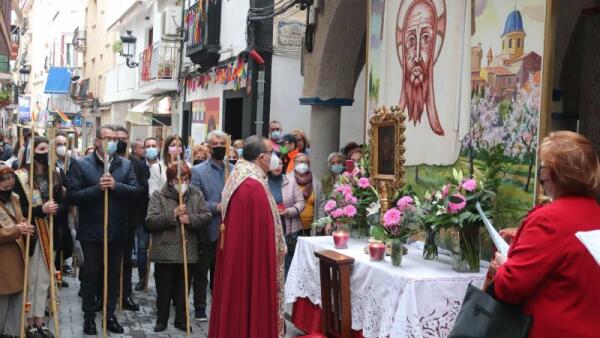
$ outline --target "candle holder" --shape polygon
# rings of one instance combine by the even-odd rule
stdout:
[[[332,235],[333,237],[334,245],[336,249],[346,249],[350,236],[348,231],[344,230],[335,230]]]
[[[369,250],[369,254],[372,261],[376,261],[379,262],[384,261],[385,256],[386,252],[386,245],[383,243],[379,241],[370,241],[368,246]]]

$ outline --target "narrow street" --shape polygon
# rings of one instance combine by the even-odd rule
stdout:
[[[150,278],[149,284],[147,292],[138,292],[134,291],[134,299],[140,306],[140,310],[136,312],[126,311],[125,310],[117,314],[119,322],[125,329],[125,334],[121,335],[113,334],[109,332],[108,336],[112,337],[157,338],[165,338],[184,337],[185,333],[173,327],[173,322],[175,313],[174,308],[171,308],[170,318],[167,330],[157,334],[153,333],[156,317],[156,311],[155,307],[156,291],[153,278]],[[60,296],[61,304],[60,308],[61,324],[61,338],[73,338],[92,337],[83,335],[83,314],[81,310],[81,299],[77,295],[80,284],[78,278],[68,277],[64,277],[69,284],[69,287],[60,289]],[[192,332],[191,337],[207,337],[208,333],[208,322],[200,322],[193,320],[193,306],[191,303],[190,307],[192,323]],[[97,328],[101,337],[102,322],[101,313],[98,313],[96,320]],[[137,281],[137,269],[134,268],[133,276],[134,282],[134,286]]]

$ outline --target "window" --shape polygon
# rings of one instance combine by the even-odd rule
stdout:
[[[509,39],[509,48],[512,48],[512,39]]]
[[[521,48],[521,40],[519,37],[517,40],[517,48]]]

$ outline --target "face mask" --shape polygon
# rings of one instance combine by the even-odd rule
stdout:
[[[278,156],[273,153],[272,153],[270,161],[270,165],[269,170],[276,170],[279,166],[280,164],[280,160]]]
[[[295,165],[295,171],[300,174],[304,174],[308,172],[309,171],[309,167],[308,164],[304,163],[299,163]]]
[[[233,164],[234,166],[237,162],[237,160],[233,159],[229,159],[229,163]]]
[[[340,174],[345,170],[344,165],[340,164],[333,164],[335,165],[331,165],[330,170],[335,174]]]
[[[114,155],[116,153],[117,149],[117,142],[113,141],[109,141],[108,144],[107,154],[110,156]]]
[[[155,160],[158,156],[158,149],[156,148],[146,148],[145,150],[146,158],[149,160]]]
[[[281,131],[272,131],[271,134],[271,139],[275,140],[279,140],[281,137]]]
[[[168,149],[169,154],[174,155],[181,154],[182,152],[182,148],[180,147],[174,146],[170,146]]]
[[[212,150],[212,157],[219,161],[223,160],[225,156],[225,147],[221,146],[217,146],[219,147],[213,147]]]
[[[193,163],[194,166],[198,164],[200,164],[204,162],[206,160],[202,159],[196,159],[198,160],[194,160]]]
[[[126,152],[127,144],[128,143],[121,140],[120,139],[117,143],[117,148],[116,152],[120,154],[125,154]]]
[[[181,183],[181,185],[178,183],[173,183],[175,190],[182,193],[183,195],[188,189],[188,183]]]
[[[34,160],[38,162],[43,164],[47,164],[48,162],[48,153],[45,153],[41,154],[35,153],[34,156]]]
[[[236,149],[236,151],[238,155],[239,158],[242,158],[243,156],[243,148],[240,148]]]
[[[0,190],[0,200],[4,202],[8,202],[12,194],[12,189],[8,190]]]
[[[279,150],[279,152],[283,155],[284,155],[288,154],[289,150],[286,146],[281,146]]]
[[[56,152],[58,156],[63,157],[66,155],[67,151],[66,146],[62,145],[57,147]]]

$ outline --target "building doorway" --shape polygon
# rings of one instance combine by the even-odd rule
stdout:
[[[245,88],[238,90],[228,90],[223,92],[223,104],[222,108],[223,114],[223,131],[230,135],[233,140],[248,137],[251,133],[252,119],[251,114],[252,110],[251,101],[246,93]]]
[[[224,99],[224,131],[232,137],[232,140],[238,139],[242,137],[242,125],[243,107],[244,99],[240,97]]]

